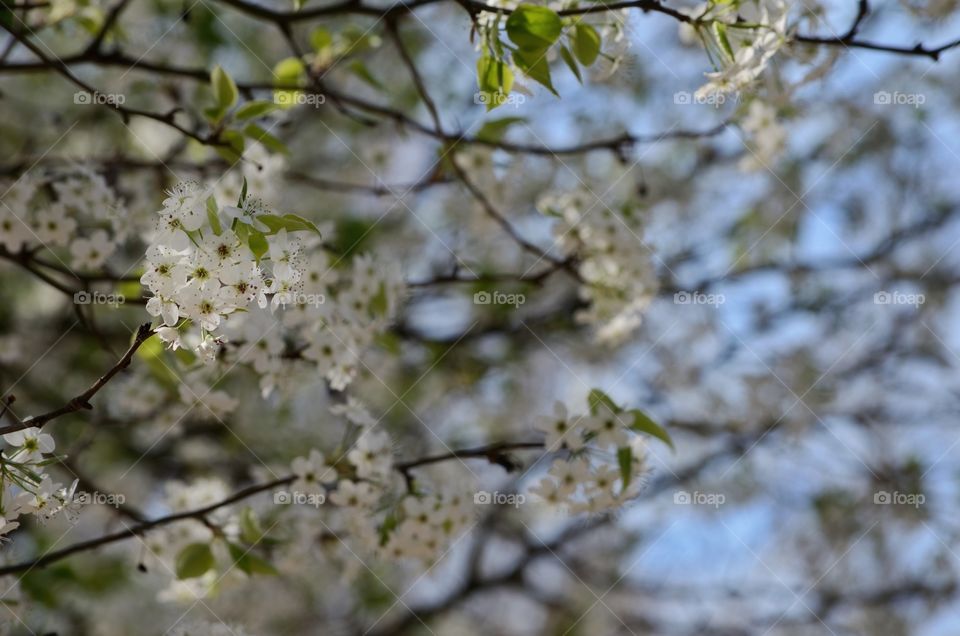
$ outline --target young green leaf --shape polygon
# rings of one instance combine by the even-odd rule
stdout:
[[[254,100],[244,104],[238,108],[235,114],[235,118],[239,121],[244,121],[250,119],[256,119],[278,108],[273,102],[262,100]]]
[[[273,68],[274,80],[275,85],[282,86],[302,86],[306,79],[306,69],[302,61],[295,57],[289,57],[278,62]],[[293,108],[297,103],[297,96],[300,91],[276,89],[274,93],[274,102],[279,108],[286,109]]]
[[[237,102],[239,95],[237,87],[232,78],[219,66],[215,66],[211,74],[211,81],[217,104],[221,110],[226,111],[233,107]]]
[[[634,431],[645,433],[659,439],[668,445],[671,449],[675,449],[674,445],[670,436],[663,428],[642,411],[638,409],[634,409],[628,412],[634,417],[630,427]]]
[[[235,163],[241,159],[245,146],[245,142],[243,136],[239,131],[233,130],[225,130],[220,134],[220,138],[224,144],[215,147],[216,151],[225,159],[231,163]]]
[[[364,63],[359,60],[355,60],[347,67],[349,71],[370,86],[381,91],[385,90],[385,86],[375,77]]]
[[[285,144],[260,126],[254,123],[249,123],[244,127],[243,131],[246,136],[257,141],[270,150],[282,154],[287,154],[288,150]]]
[[[211,196],[207,200],[206,208],[207,212],[208,220],[215,235],[219,236],[223,232],[219,221],[217,205],[215,197]]]
[[[185,547],[176,557],[175,571],[178,579],[183,579],[194,578],[202,575],[214,567],[215,563],[214,557],[208,543],[193,543]]]
[[[479,57],[477,64],[478,82],[482,97],[482,103],[486,104],[488,112],[505,102],[506,97],[512,89],[514,78],[509,66],[504,62],[489,55]]]
[[[523,71],[525,75],[536,81],[547,88],[550,92],[559,97],[559,95],[552,85],[549,64],[547,60],[545,51],[540,51],[530,52],[519,50],[514,52],[513,58],[517,66]]]
[[[228,550],[236,566],[242,571],[250,575],[257,574],[267,574],[274,575],[278,574],[277,570],[269,563],[255,554],[251,551],[233,543],[228,543]]]
[[[520,4],[511,14],[507,20],[506,25],[507,34],[511,41],[524,51],[533,52],[543,52],[553,44],[559,38],[562,28],[562,22],[560,16],[555,12],[544,6],[525,4]]]
[[[622,492],[625,492],[630,483],[632,477],[633,459],[632,450],[630,446],[624,446],[617,449],[617,458],[621,474],[622,486]]]
[[[315,52],[321,52],[333,45],[333,37],[329,31],[325,27],[317,26],[311,33],[309,39],[311,45]]]
[[[576,61],[570,51],[565,45],[561,45],[560,51],[561,57],[568,67],[573,72],[577,79],[582,84],[583,82],[582,77]]]
[[[601,44],[601,37],[594,27],[588,24],[581,23],[576,25],[574,29],[572,47],[577,59],[585,66],[591,66],[596,60],[600,52]]]
[[[269,245],[264,234],[253,229],[250,233],[248,240],[248,245],[258,263],[269,250]]]
[[[511,125],[526,121],[524,117],[505,117],[497,119],[491,120],[485,123],[476,134],[476,138],[483,141],[487,141],[496,142],[501,140]]]
[[[600,412],[600,406],[605,406],[614,414],[620,413],[622,409],[605,393],[598,389],[592,389],[588,395],[588,405],[591,415],[595,415]]]
[[[249,544],[257,544],[264,536],[264,532],[255,512],[248,506],[241,511],[240,520],[240,538],[245,542]]]
[[[257,216],[257,219],[271,229],[268,234],[274,234],[285,229],[289,232],[306,231],[311,231],[320,236],[320,231],[314,223],[295,214],[286,214],[281,216],[270,214]]]

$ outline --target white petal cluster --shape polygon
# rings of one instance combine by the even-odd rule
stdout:
[[[738,92],[748,87],[762,74],[770,60],[789,40],[787,21],[790,6],[783,0],[753,0],[743,3],[723,3],[711,4],[707,13],[699,12],[695,15],[705,23],[698,30],[705,41],[719,70],[705,74],[709,81],[697,90],[697,99],[706,100],[713,96]]]
[[[346,462],[336,462],[336,467],[330,466],[324,454],[312,449],[308,456],[296,458],[290,465],[296,479],[290,488],[300,495],[324,494],[328,503],[334,506],[324,508],[325,524],[343,530],[342,538],[349,545],[351,554],[362,553],[376,558],[409,560],[425,567],[433,563],[445,553],[452,541],[469,527],[476,513],[470,489],[453,487],[448,484],[434,492],[421,492],[402,481],[400,472],[395,470],[392,440],[386,432],[369,428],[360,428],[358,437],[346,455]]]
[[[563,405],[557,402],[553,415],[540,418],[535,427],[546,434],[545,447],[548,451],[569,451],[554,460],[546,476],[529,491],[550,505],[567,508],[571,513],[597,513],[620,506],[640,493],[648,472],[646,443],[643,438],[630,431],[628,415],[614,412],[601,404],[592,415],[570,416]],[[631,465],[628,482],[625,488],[619,457],[620,449],[629,449]]]
[[[786,129],[777,120],[777,111],[773,106],[760,100],[754,100],[750,104],[746,115],[740,123],[742,129],[749,139],[749,151],[740,162],[740,167],[745,170],[757,170],[765,168],[769,169],[785,149],[787,137]]]
[[[71,167],[34,175],[29,173],[12,183],[0,183],[0,192],[5,192],[0,199],[0,246],[13,253],[42,246],[59,254],[56,258],[78,271],[100,271],[106,261],[127,237],[130,227],[126,219],[128,212],[123,202],[101,176],[83,167]]]
[[[156,234],[147,251],[145,269],[140,281],[153,295],[147,302],[147,312],[163,321],[158,335],[172,350],[187,345],[205,362],[213,361],[223,340],[219,332],[221,325],[229,315],[252,306],[278,308],[287,296],[297,293],[302,274],[300,267],[303,243],[283,229],[272,233],[262,219],[271,213],[260,200],[247,196],[235,206],[217,204],[210,189],[193,182],[182,182],[169,191],[159,215]],[[255,252],[253,245],[259,241],[267,248]]]
[[[72,522],[80,505],[75,496],[77,480],[69,488],[53,482],[46,471],[50,455],[55,451],[55,440],[35,426],[6,434],[2,437],[6,447],[0,456],[4,469],[0,482],[0,536],[6,535],[20,526],[19,518],[24,515],[34,515],[35,519],[42,524],[63,512]]]
[[[577,321],[595,326],[597,340],[605,344],[616,344],[621,342],[640,326],[642,314],[654,298],[657,288],[657,281],[651,258],[651,250],[644,242],[636,210],[627,209],[621,214],[612,210],[585,191],[578,190],[569,193],[549,194],[541,198],[537,206],[543,213],[559,218],[553,232],[558,243],[566,254],[577,256],[578,271],[583,282],[580,291],[582,298],[589,303],[588,307],[576,314]]]

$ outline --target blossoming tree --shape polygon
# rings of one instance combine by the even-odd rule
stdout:
[[[958,531],[948,503],[957,497],[956,366],[957,209],[954,56],[960,25],[953,2],[729,0],[588,2],[301,0],[4,0],[0,14],[0,419],[0,634],[148,634],[945,633],[957,608]]]

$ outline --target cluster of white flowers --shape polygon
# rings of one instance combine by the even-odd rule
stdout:
[[[0,455],[0,522],[0,536],[7,534],[20,525],[17,519],[24,515],[33,515],[42,524],[62,512],[73,522],[81,503],[75,499],[76,480],[67,488],[52,481],[45,469],[55,448],[55,442],[51,436],[34,427],[6,434],[2,437],[7,447]]]
[[[566,508],[572,513],[597,513],[620,506],[640,493],[649,470],[647,463],[647,447],[644,439],[630,430],[628,415],[615,412],[603,404],[598,405],[594,414],[578,416],[569,415],[564,405],[558,402],[553,415],[540,418],[535,426],[546,434],[545,447],[550,451],[567,451],[555,458],[546,476],[529,491],[549,504]],[[624,484],[624,457],[630,464]]]
[[[238,516],[232,507],[223,506],[206,515],[206,522],[194,519],[187,519],[181,522],[157,528],[146,535],[144,556],[145,566],[157,565],[156,570],[162,573],[176,573],[177,560],[185,548],[192,545],[205,544],[218,551],[223,548],[223,544],[214,540],[218,535],[228,541],[236,541],[239,534]],[[164,503],[171,513],[186,512],[218,503],[231,494],[229,486],[218,478],[202,478],[191,482],[172,481],[165,484]],[[200,576],[185,578],[172,578],[167,586],[159,592],[158,599],[165,602],[194,602],[212,594],[221,576],[214,567]],[[228,554],[218,554],[221,562],[230,562]]]
[[[746,115],[741,122],[741,127],[750,140],[749,151],[740,162],[741,168],[745,170],[757,170],[763,168],[770,168],[784,150],[786,145],[787,135],[785,128],[777,121],[777,112],[774,107],[760,100],[753,100],[750,104]]]
[[[621,342],[640,326],[642,314],[653,300],[657,290],[657,280],[651,258],[651,249],[644,244],[637,210],[625,208],[622,214],[613,211],[582,189],[567,193],[545,195],[538,203],[539,210],[560,220],[554,230],[557,243],[566,254],[576,254],[578,261],[578,271],[582,280],[581,295],[590,305],[576,315],[577,321],[595,326],[597,340],[608,345]]]
[[[131,230],[125,205],[101,176],[83,167],[69,167],[36,175],[26,174],[13,183],[0,184],[0,192],[5,192],[0,200],[0,245],[12,253],[36,247],[62,251],[64,260],[68,258],[71,267],[81,271],[100,270],[106,261],[127,237]]]
[[[429,567],[442,555],[453,540],[469,528],[476,514],[472,496],[461,490],[451,489],[427,495],[409,495],[403,499],[395,515],[399,519],[380,551],[382,558],[390,560],[402,558],[419,560]]]
[[[325,251],[315,250],[299,267],[301,275],[296,288],[277,293],[273,299],[286,310],[276,315],[253,307],[231,325],[230,335],[240,344],[230,354],[238,361],[252,366],[261,376],[261,387],[265,395],[285,381],[292,381],[305,363],[314,366],[328,381],[334,390],[343,390],[352,381],[361,365],[360,356],[391,323],[405,292],[405,282],[398,268],[375,262],[372,257],[365,255],[354,257],[347,271],[334,269]],[[287,342],[296,343],[289,348]]]
[[[789,40],[787,21],[790,6],[783,0],[750,0],[742,3],[710,3],[693,12],[694,18],[698,20],[697,31],[718,70],[707,74],[708,82],[697,91],[697,97],[702,100],[712,96],[738,92],[750,86],[763,72],[770,60]],[[689,31],[690,25],[683,25]]]
[[[466,489],[447,487],[437,492],[421,492],[408,489],[399,471],[395,470],[392,439],[385,431],[373,429],[375,422],[360,402],[351,398],[347,403],[333,408],[334,412],[345,416],[359,435],[346,455],[346,462],[330,463],[323,453],[313,449],[306,457],[297,457],[290,466],[296,479],[291,487],[294,492],[308,495],[325,494],[334,507],[326,511],[329,524],[343,528],[350,550],[389,560],[406,559],[428,566],[441,556],[453,540],[468,527],[474,516],[473,501]]]
[[[273,215],[259,199],[243,195],[236,205],[218,206],[211,190],[192,182],[183,182],[172,188],[159,213],[157,232],[146,254],[146,266],[141,281],[153,295],[147,302],[147,312],[163,321],[157,335],[174,350],[186,345],[206,362],[213,362],[224,339],[217,331],[229,315],[254,305],[275,309],[299,291],[303,274],[301,268],[303,242],[288,232],[287,226],[306,230],[303,220]]]

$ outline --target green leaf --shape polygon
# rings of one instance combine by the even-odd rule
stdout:
[[[726,29],[726,25],[718,21],[714,21],[712,24],[713,33],[722,50],[728,55],[731,62],[735,57],[734,52],[727,36]]]
[[[257,219],[266,225],[270,230],[269,234],[274,234],[285,229],[289,232],[306,231],[311,231],[320,236],[320,231],[314,223],[295,214],[276,215],[270,214],[257,216]]]
[[[543,52],[553,44],[559,38],[562,28],[562,21],[558,14],[547,7],[527,4],[520,4],[511,14],[507,20],[506,25],[507,33],[511,41],[524,51],[537,52]]]
[[[483,141],[487,141],[496,142],[501,140],[510,126],[516,123],[524,122],[527,120],[522,117],[506,117],[492,120],[485,123],[476,134],[476,138]]]
[[[242,540],[249,544],[255,544],[261,541],[265,534],[254,511],[248,506],[241,511],[240,520],[240,536]]]
[[[290,57],[279,61],[273,68],[273,73],[275,77],[276,83],[284,86],[295,85],[300,85],[305,78],[306,74],[305,66],[299,58],[294,57]]]
[[[224,109],[218,106],[204,108],[202,111],[205,118],[213,124],[219,123],[223,118],[226,113]]]
[[[670,436],[663,428],[642,411],[638,409],[634,409],[627,412],[633,415],[633,421],[629,428],[635,431],[645,433],[659,439],[668,445],[672,449],[676,450]]]
[[[310,33],[309,40],[313,49],[318,53],[323,51],[327,48],[332,46],[333,42],[333,37],[329,31],[326,28],[318,26]]]
[[[485,103],[488,111],[504,103],[512,88],[514,80],[513,74],[509,66],[501,60],[485,54],[477,60],[477,70],[478,84],[482,98],[481,103]]]
[[[219,66],[215,66],[211,74],[211,81],[217,104],[224,111],[228,110],[234,106],[237,102],[239,95],[237,87],[232,78]]]
[[[582,85],[583,82],[582,77],[576,61],[567,47],[562,44],[560,50],[561,57]]]
[[[207,199],[207,203],[206,205],[208,220],[215,235],[219,236],[222,232],[222,228],[219,220],[217,204],[215,198],[212,196]]]
[[[576,25],[574,30],[572,42],[573,52],[578,60],[585,66],[590,66],[595,62],[600,52],[601,44],[601,37],[594,27],[588,24],[581,23]]]
[[[280,140],[255,123],[249,123],[244,127],[243,131],[246,136],[258,142],[271,151],[282,154],[287,154],[288,150],[285,144]]]
[[[257,574],[266,574],[275,575],[279,573],[272,565],[249,550],[232,543],[228,543],[228,549],[231,557],[234,561],[235,565],[242,571],[250,575]]]
[[[202,575],[214,567],[215,563],[213,555],[209,545],[205,543],[194,543],[187,546],[177,555],[176,562],[176,574],[178,579],[183,579],[194,578]]]
[[[244,121],[250,119],[256,119],[278,108],[275,103],[264,100],[253,100],[242,105],[235,113],[235,118],[240,121]]]
[[[269,250],[269,245],[265,235],[261,232],[251,229],[248,240],[248,245],[258,263]]]
[[[226,144],[216,146],[215,149],[223,158],[232,163],[236,163],[241,159],[245,146],[245,142],[243,136],[239,131],[233,130],[226,130],[220,133],[220,139]]]
[[[373,75],[363,62],[359,60],[356,60],[348,66],[348,70],[353,74],[375,89],[383,91],[385,88],[383,84],[378,80]]]
[[[275,78],[275,84],[281,86],[302,86],[306,79],[306,69],[301,59],[291,56],[280,61],[274,66],[273,71]],[[274,91],[274,102],[279,108],[286,109],[293,108],[297,103],[297,95],[300,91],[279,89]]]
[[[620,413],[622,409],[605,393],[598,389],[592,389],[588,395],[588,405],[591,415],[597,415],[601,406],[605,406],[614,414]]]
[[[625,492],[629,485],[632,477],[632,468],[633,461],[632,450],[630,446],[619,447],[617,451],[617,458],[620,469],[622,482],[622,488],[621,492]]]
[[[515,63],[524,73],[528,77],[536,81],[550,90],[550,92],[559,97],[552,84],[549,65],[544,51],[527,52],[518,50],[514,52],[513,57]]]

